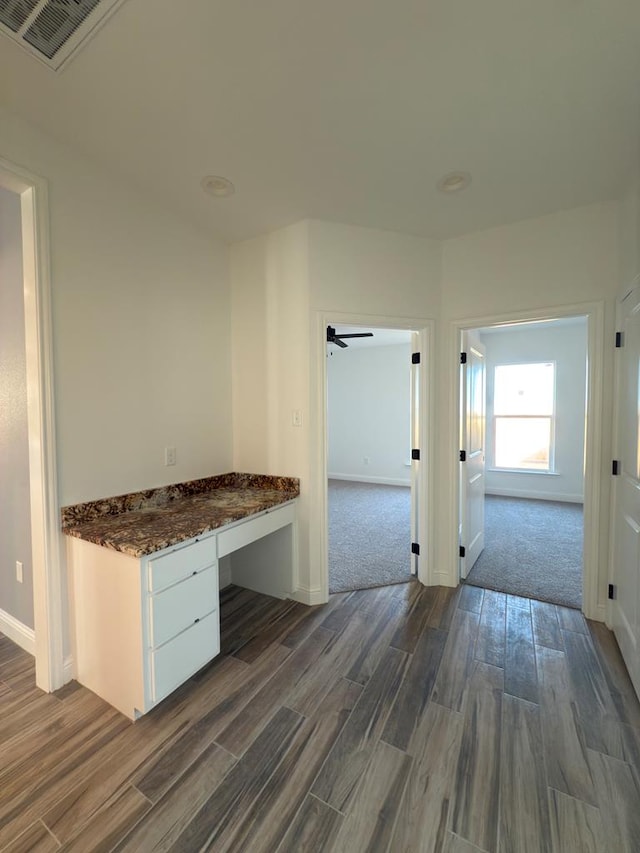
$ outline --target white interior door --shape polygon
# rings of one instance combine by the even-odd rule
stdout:
[[[464,460],[460,464],[460,488],[461,496],[460,519],[460,544],[464,550],[460,558],[460,573],[462,578],[466,577],[473,567],[484,547],[485,450],[485,349],[476,333],[465,330],[462,337],[466,363],[462,364],[461,425],[461,449],[464,453]]]
[[[640,626],[639,621],[640,599],[640,433],[639,428],[640,394],[640,289],[636,287],[621,303],[622,346],[619,351],[619,378],[617,402],[618,430],[618,475],[615,479],[615,493],[614,598],[611,611],[612,626],[636,691],[640,696]]]

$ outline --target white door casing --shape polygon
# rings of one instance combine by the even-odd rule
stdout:
[[[36,685],[47,692],[61,687],[65,680],[64,661],[60,517],[57,494],[56,451],[53,391],[52,323],[51,319],[48,202],[48,189],[46,180],[13,163],[0,158],[0,184],[21,196],[27,373],[27,402],[28,414],[34,613]]]
[[[618,476],[614,478],[615,500],[613,531],[613,581],[615,592],[610,611],[611,624],[636,691],[640,696],[640,431],[639,419],[640,401],[640,286],[637,286],[620,301],[619,310],[622,346],[618,350],[618,382],[616,408],[618,432],[617,443]]]
[[[460,557],[460,573],[462,578],[466,578],[484,548],[485,449],[485,372],[486,366],[485,349],[477,334],[469,329],[462,333],[462,350],[465,354],[466,361],[462,366],[462,390],[461,445],[465,458],[460,464],[461,498],[461,544],[465,550],[465,555]]]

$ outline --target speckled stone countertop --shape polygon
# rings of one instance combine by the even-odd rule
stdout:
[[[298,478],[236,473],[229,473],[202,479],[65,507],[61,511],[63,533],[137,558],[147,555],[272,508],[298,497],[300,493]]]

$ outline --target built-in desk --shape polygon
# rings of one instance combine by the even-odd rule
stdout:
[[[68,535],[67,544],[72,634],[76,679],[133,720],[148,711],[220,652],[219,615],[219,559],[235,555],[234,582],[284,598],[294,588],[297,569],[296,500],[299,489],[297,480],[235,474],[63,508],[63,530]]]

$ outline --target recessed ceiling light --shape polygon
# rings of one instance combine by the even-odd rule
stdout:
[[[451,172],[442,177],[438,182],[437,185],[438,190],[445,193],[453,193],[461,191],[467,188],[471,182],[471,175],[467,172]]]
[[[205,192],[216,197],[227,197],[233,195],[235,192],[235,188],[232,182],[223,177],[210,175],[204,177],[201,182],[201,186],[204,191]]]

